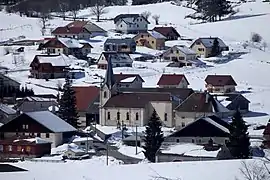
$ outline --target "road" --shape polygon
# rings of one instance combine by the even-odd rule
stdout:
[[[136,164],[142,160],[140,159],[139,159],[127,156],[119,152],[117,147],[108,145],[108,147],[106,144],[100,143],[94,143],[94,147],[93,147],[96,151],[98,156],[99,155],[105,155],[106,157],[107,153],[107,146],[108,148],[108,156],[111,156],[115,158],[124,162],[124,164]]]

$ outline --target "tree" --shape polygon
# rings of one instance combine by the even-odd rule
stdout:
[[[141,14],[144,18],[148,20],[151,14],[151,12],[147,11],[142,12]]]
[[[160,15],[153,15],[152,17],[154,20],[156,25],[160,25],[159,24]]]
[[[268,170],[263,162],[259,162],[259,160],[254,160],[253,162],[249,162],[249,163],[243,161],[242,163],[242,167],[240,168],[241,174],[242,175],[244,179],[249,180],[268,180],[270,179],[270,175],[268,171]],[[238,179],[237,177],[236,179]]]
[[[42,36],[44,36],[46,31],[48,19],[49,19],[48,14],[41,14],[40,19],[40,23]]]
[[[233,157],[239,159],[245,159],[249,158],[250,154],[250,140],[249,135],[247,131],[248,130],[248,126],[245,123],[239,110],[237,110],[234,115],[232,119],[231,127],[229,129],[230,133],[228,147]]]
[[[68,3],[66,1],[62,0],[58,0],[59,6],[60,15],[61,15],[63,19],[64,21],[66,17],[66,13],[68,10]]]
[[[156,154],[161,145],[164,140],[163,133],[161,129],[162,125],[162,124],[155,110],[154,111],[146,127],[146,135],[144,139],[144,140],[145,143],[143,147],[144,151],[143,151],[146,158],[151,162],[155,162],[155,160]]]
[[[262,41],[262,38],[260,34],[256,33],[252,33],[251,36],[251,41],[254,42],[258,43]]]
[[[100,22],[100,17],[108,12],[106,11],[108,10],[106,10],[104,5],[99,5],[99,3],[98,3],[93,7],[91,7],[90,12],[91,10],[91,15],[92,15],[96,16],[97,20],[97,22]]]
[[[78,115],[77,111],[76,102],[75,92],[72,88],[71,86],[71,82],[68,76],[67,75],[65,82],[62,95],[59,102],[59,117],[61,118],[73,126],[73,127],[78,128],[79,123],[78,122]]]
[[[218,55],[220,53],[220,49],[219,42],[217,38],[215,38],[213,42],[213,45],[211,51],[211,56],[213,56],[213,57]]]
[[[267,43],[265,41],[262,43],[263,49],[264,52],[267,46]]]

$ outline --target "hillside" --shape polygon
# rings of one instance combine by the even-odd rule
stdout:
[[[172,5],[171,3],[162,3],[139,6],[115,6],[107,8],[108,13],[101,17],[109,19],[114,17],[120,13],[141,13],[148,10],[152,15],[159,14],[161,25],[170,24],[175,27],[182,36],[189,38],[195,38],[203,36],[218,36],[224,40],[229,46],[231,52],[240,52],[244,54],[234,58],[216,61],[213,59],[201,59],[208,64],[203,67],[171,68],[166,67],[167,63],[135,62],[132,68],[116,68],[113,70],[117,73],[121,72],[126,73],[137,73],[141,75],[145,81],[144,87],[155,86],[162,73],[184,73],[187,77],[191,87],[200,90],[204,90],[204,79],[209,74],[231,74],[238,84],[237,90],[248,92],[244,94],[251,102],[249,110],[254,111],[245,119],[252,124],[266,124],[269,118],[270,108],[270,103],[267,98],[270,96],[270,83],[267,78],[270,66],[270,49],[260,50],[261,44],[255,44],[248,42],[248,47],[244,50],[242,43],[249,41],[252,33],[255,32],[260,34],[265,42],[270,46],[270,26],[268,25],[270,17],[270,4],[258,0],[255,2],[248,2],[237,6],[238,13],[222,21],[211,23],[196,24],[194,20],[187,19],[183,18],[194,11],[184,7]],[[13,58],[11,54],[7,55],[1,52],[5,50],[0,47],[0,62],[0,66],[4,66],[14,71],[7,74],[23,84],[34,89],[35,93],[58,93],[55,90],[42,87],[40,85],[47,87],[56,87],[65,81],[62,79],[48,81],[33,79],[28,79],[29,71],[28,72],[29,65],[35,54],[39,54],[35,47],[27,47],[24,57],[24,61],[16,64],[12,62]],[[42,39],[39,19],[22,17],[18,15],[0,12],[0,42],[13,38],[24,36],[30,39]],[[98,79],[94,78],[93,74],[104,74],[105,70],[100,70],[93,67],[84,67],[87,74],[85,78],[74,81],[74,85],[86,85],[99,83]],[[98,56],[102,50],[102,46],[106,38],[97,37],[90,42],[94,48],[92,52]],[[113,37],[117,35],[112,31],[114,27],[113,21],[103,21],[97,24],[109,32],[109,37]],[[48,21],[48,27],[52,29],[56,27],[69,23],[58,18]],[[89,16],[90,10],[88,9],[80,10],[79,17],[86,17],[90,20],[95,17]],[[152,54],[156,52],[146,48],[138,48],[139,52]],[[184,43],[180,41],[167,42],[168,47],[174,44]],[[250,131],[251,134],[261,134],[263,131],[253,131],[251,126]],[[150,28],[154,27],[154,21],[150,18],[151,23]],[[77,61],[71,59],[71,64],[75,65]]]

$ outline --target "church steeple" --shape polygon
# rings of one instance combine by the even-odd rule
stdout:
[[[106,85],[110,90],[112,89],[115,83],[114,75],[113,70],[111,59],[109,54],[109,56],[107,62],[107,68],[104,82],[103,87]]]

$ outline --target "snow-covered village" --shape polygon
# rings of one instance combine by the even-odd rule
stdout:
[[[267,79],[270,73],[270,0],[75,0],[0,0],[0,180],[111,180],[199,180],[270,180],[270,83]]]

